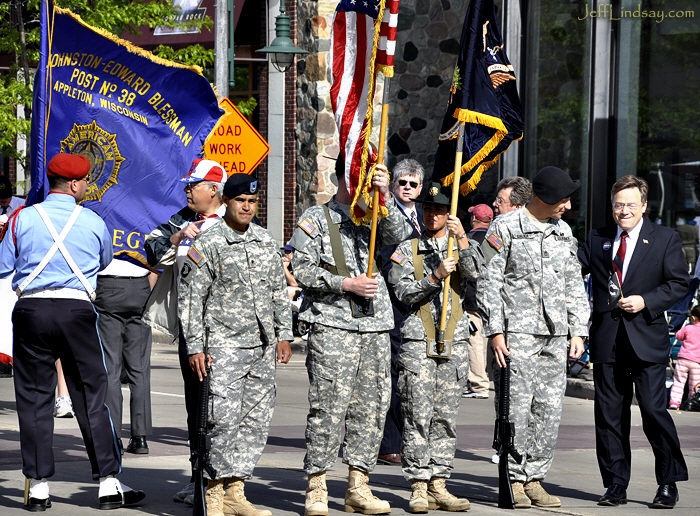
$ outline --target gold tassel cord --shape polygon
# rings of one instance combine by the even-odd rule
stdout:
[[[372,121],[374,89],[376,80],[375,63],[382,19],[379,15],[375,20],[374,25],[374,36],[372,45],[372,54],[368,71],[370,79],[367,96],[367,108],[364,120],[366,124],[360,136],[363,145],[361,159],[361,165],[360,174],[356,191],[350,206],[350,214],[353,221],[356,225],[365,224],[371,222],[371,216],[368,209],[371,208],[372,198],[369,193],[370,188],[364,188],[364,186],[371,183],[373,177],[374,169],[366,173],[369,149],[368,150],[371,130],[373,125]],[[360,200],[360,197],[367,207],[365,211],[365,216],[361,218],[357,218],[354,213],[354,209]],[[388,212],[385,206],[380,206],[379,213],[382,218],[387,216]],[[379,13],[383,12],[385,7],[385,0],[380,0]]]

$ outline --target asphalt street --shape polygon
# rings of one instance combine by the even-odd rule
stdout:
[[[595,453],[592,400],[567,395],[554,464],[544,485],[563,500],[562,509],[528,509],[527,514],[611,515],[622,516],[636,515],[646,511],[655,493],[652,452],[643,434],[638,409],[634,406],[632,435],[633,463],[632,481],[628,490],[629,504],[615,508],[599,508],[595,503],[604,490],[599,477]],[[154,432],[149,438],[150,455],[124,455],[121,481],[148,494],[141,507],[114,510],[113,515],[138,513],[183,516],[191,513],[191,509],[172,501],[172,496],[188,479],[185,421],[181,380],[175,346],[155,342],[152,359],[152,397]],[[303,353],[297,353],[289,364],[277,369],[277,403],[266,448],[252,479],[245,485],[248,498],[260,508],[267,508],[275,515],[303,514],[306,482],[301,468],[305,450],[304,437],[308,384]],[[457,453],[454,472],[447,487],[456,494],[468,497],[472,505],[470,515],[508,513],[497,508],[497,467],[491,463],[494,413],[491,393],[491,400],[460,399]],[[50,483],[53,506],[46,514],[77,516],[97,512],[97,483],[91,480],[89,465],[75,419],[56,419],[54,441],[56,472]],[[0,379],[0,515],[21,514],[24,480],[21,470],[18,429],[12,379]],[[700,515],[700,490],[695,487],[700,466],[700,413],[673,413],[691,475],[691,481],[679,484],[680,501],[673,515]],[[370,478],[374,493],[392,503],[392,514],[407,514],[409,487],[398,466],[378,466]],[[343,514],[343,499],[348,470],[340,458],[328,476],[330,514]],[[129,436],[128,425],[121,434],[126,445]],[[127,408],[123,413],[127,424],[129,412]],[[586,389],[575,389],[580,396]],[[129,393],[125,388],[125,404]]]

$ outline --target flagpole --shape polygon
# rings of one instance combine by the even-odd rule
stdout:
[[[452,186],[450,215],[456,216],[458,201],[460,182],[460,176],[462,163],[465,122],[460,121],[454,167],[454,174]],[[449,298],[450,282],[451,274],[445,278],[439,331],[436,341],[438,353],[442,353],[444,349],[446,321],[447,319],[447,309]],[[453,254],[454,236],[450,231],[448,241],[447,254],[447,258],[451,258]]]
[[[390,86],[390,77],[384,77],[383,90],[382,107],[378,150],[376,164],[383,164],[386,136],[388,121],[389,94]],[[379,207],[379,191],[376,185],[373,189],[372,214],[367,273],[367,277],[371,279],[374,263]]]

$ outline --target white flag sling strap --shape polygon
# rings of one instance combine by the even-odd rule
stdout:
[[[33,205],[39,214],[55,242],[41,261],[28,277],[16,288],[17,295],[22,297],[22,293],[30,284],[44,269],[48,263],[58,250],[60,251],[72,271],[84,287],[91,301],[95,299],[95,291],[70,254],[64,243],[64,239],[74,224],[78,217],[82,207],[77,205],[71,214],[66,224],[59,235],[41,204]]]

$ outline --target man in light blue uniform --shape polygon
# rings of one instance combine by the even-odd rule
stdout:
[[[19,297],[13,312],[15,388],[24,476],[30,479],[29,511],[42,511],[51,506],[47,477],[54,475],[54,461],[52,448],[54,392],[57,380],[55,361],[60,358],[92,469],[93,478],[100,480],[99,509],[110,509],[137,503],[145,497],[144,492],[131,489],[114,478],[121,470],[121,459],[108,409],[105,404],[107,377],[97,326],[97,315],[91,302],[94,298],[97,272],[107,266],[112,259],[111,237],[104,222],[93,212],[76,204],[85,197],[91,165],[88,159],[81,155],[57,154],[49,163],[47,172],[51,191],[44,202],[19,210],[10,218],[0,238],[0,279],[14,273],[12,285]]]

